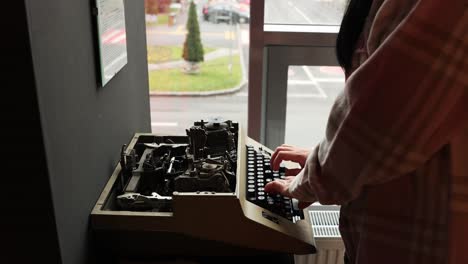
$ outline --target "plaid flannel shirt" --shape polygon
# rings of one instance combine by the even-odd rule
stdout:
[[[310,154],[303,169],[294,180],[289,190],[299,200],[341,205],[340,230],[351,263],[468,263],[468,229],[468,23],[468,0],[374,0],[361,37],[361,46],[356,50],[354,58],[357,67],[347,74],[345,88],[336,100],[329,117],[325,138]]]

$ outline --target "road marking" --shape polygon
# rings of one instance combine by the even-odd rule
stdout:
[[[322,97],[323,98],[327,98],[327,96],[326,94],[314,77],[307,66],[302,66],[302,67],[306,74],[309,78],[312,82],[313,81],[317,89]]]
[[[232,31],[224,31],[224,38],[227,40],[233,40],[237,39],[235,37],[235,33]]]
[[[178,125],[178,123],[172,122],[151,122],[151,126],[154,127],[177,127]]]
[[[288,1],[288,4],[293,7],[296,11],[297,12],[310,24],[314,24],[314,22],[304,13],[290,1]]]
[[[241,32],[241,43],[244,45],[248,45],[250,41],[249,36],[249,31],[244,29],[242,29]]]
[[[185,26],[179,25],[176,30],[176,32],[182,33],[185,34],[186,33],[186,29],[185,31],[184,27]]]

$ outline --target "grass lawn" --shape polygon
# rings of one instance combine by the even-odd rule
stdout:
[[[153,64],[171,61],[180,60],[182,59],[182,46],[148,46],[147,50],[148,62],[149,64]],[[210,52],[215,50],[215,48],[205,47],[204,48],[204,53],[206,54]]]
[[[167,91],[180,92],[212,91],[232,88],[240,83],[242,76],[239,56],[235,56],[233,59],[232,73],[229,72],[228,66],[230,62],[230,57],[224,57],[217,59],[208,61],[201,64],[201,72],[197,75],[184,74],[180,68],[162,70],[150,71],[149,76],[149,81],[150,91],[157,92]]]
[[[162,13],[157,15],[157,21],[153,22],[146,22],[146,26],[149,27],[149,26],[162,25],[168,25],[169,15],[170,14],[164,14]]]

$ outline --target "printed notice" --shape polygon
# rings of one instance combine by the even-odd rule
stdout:
[[[97,22],[99,38],[99,48],[101,77],[102,87],[127,64],[127,51],[126,38],[125,17],[125,13],[123,0],[96,0]]]

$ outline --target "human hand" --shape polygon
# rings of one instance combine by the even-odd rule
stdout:
[[[278,179],[267,184],[266,184],[264,188],[265,192],[272,194],[279,194],[287,197],[294,198],[289,191],[289,187],[292,183],[295,177],[296,176],[288,176],[284,179]],[[299,209],[303,209],[307,207],[313,203],[311,202],[305,202],[299,201],[298,205]]]
[[[275,149],[270,160],[272,169],[276,171],[279,169],[281,163],[283,160],[296,162],[300,164],[301,168],[303,168],[309,154],[311,150],[305,148],[301,148],[291,145],[283,144]],[[296,169],[294,172],[290,172],[290,175],[295,175],[299,172]]]

